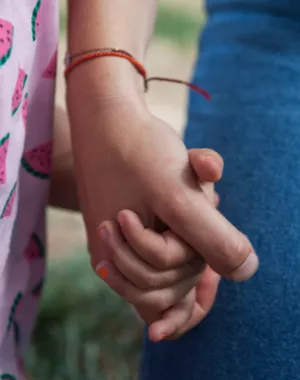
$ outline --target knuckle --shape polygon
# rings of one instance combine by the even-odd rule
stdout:
[[[168,303],[166,297],[163,296],[158,294],[148,293],[145,297],[141,297],[137,300],[136,301],[135,306],[136,304],[139,308],[143,308],[148,310],[152,312],[153,313],[159,313],[167,309],[168,307]]]
[[[166,248],[166,250],[160,253],[159,258],[158,265],[159,263],[159,269],[164,271],[168,270],[172,268],[172,258],[170,254]]]
[[[153,301],[153,305],[154,309],[158,312],[161,312],[167,310],[170,306],[170,302],[167,296],[163,294],[162,295],[155,297]]]
[[[146,273],[148,274],[143,278],[144,287],[149,290],[153,290],[159,287],[160,283],[160,279],[159,278],[156,274],[152,273]]]
[[[121,298],[125,299],[128,303],[132,304],[136,304],[135,303],[139,295],[138,292],[126,286],[124,286],[124,284],[120,282],[118,282],[114,284],[114,288],[113,289]]]
[[[224,264],[223,273],[226,274],[236,269],[245,259],[247,255],[249,250],[249,245],[248,240],[242,233],[237,233],[230,239],[229,239],[224,242],[222,251],[223,255],[223,262]]]
[[[240,265],[245,259],[245,258],[249,252],[249,245],[248,240],[243,234],[239,233],[237,237],[234,240],[233,246],[234,256],[234,261],[233,265],[236,267],[234,269]]]
[[[154,249],[154,247],[149,249],[149,255],[151,258],[151,263],[157,270],[162,271],[170,269],[172,265],[172,258],[168,251],[168,250],[167,246],[163,247],[159,247],[159,250],[156,246]]]
[[[166,202],[166,212],[170,219],[183,220],[187,207],[189,200],[185,192],[180,188],[177,188],[171,191]]]

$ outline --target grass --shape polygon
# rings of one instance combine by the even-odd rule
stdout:
[[[33,379],[54,380],[134,380],[137,373],[141,341],[142,329],[133,312],[126,303],[118,297],[92,273],[88,263],[86,254],[81,254],[66,260],[58,260],[51,263],[47,283],[37,326],[34,334],[33,341],[26,363],[29,371]]]
[[[161,5],[157,16],[155,32],[155,36],[162,38],[168,39],[180,45],[193,45],[198,36],[199,32],[203,27],[205,20],[204,14],[199,12],[199,14],[195,14],[190,11],[187,11],[179,7],[170,7],[165,5]]]
[[[199,11],[199,14],[192,13],[190,10],[188,11],[181,7],[172,7],[167,5],[161,4],[158,13],[156,22],[155,35],[157,37],[167,39],[181,46],[190,46],[194,44],[199,32],[203,27],[205,20],[204,12]],[[65,33],[66,25],[66,17],[65,8],[62,8],[60,15],[60,25],[61,33]]]

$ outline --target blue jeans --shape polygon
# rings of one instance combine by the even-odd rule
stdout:
[[[198,95],[190,93],[189,119],[185,137],[187,147],[207,147],[215,149],[225,158],[224,176],[217,188],[221,196],[221,212],[250,238],[260,258],[261,266],[258,274],[249,282],[240,284],[222,281],[214,309],[205,321],[176,342],[151,343],[145,336],[140,380],[300,380],[300,0],[208,0],[209,19],[200,44],[200,57],[197,62],[194,81],[212,94],[212,100],[208,102]]]

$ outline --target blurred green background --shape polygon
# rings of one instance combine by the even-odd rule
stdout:
[[[189,47],[196,41],[198,30],[200,30],[203,23],[203,12],[196,12],[197,7],[195,6],[195,1],[192,0],[188,2],[174,0],[174,2],[166,1],[160,1],[160,6],[156,22],[155,37],[159,37],[167,39],[177,44],[180,44],[182,48]],[[67,20],[65,7],[61,6],[60,21],[61,34],[63,35],[65,32]],[[196,5],[200,5],[200,2],[197,2]]]
[[[31,348],[26,361],[28,370],[33,379],[54,380],[132,380],[136,379],[142,338],[142,325],[131,308],[94,275],[89,266],[88,255],[85,248],[86,244],[82,221],[79,215],[49,209],[48,217],[49,227],[49,262],[48,275],[40,313]],[[167,73],[178,78],[189,79],[196,53],[197,38],[205,19],[200,2],[195,0],[163,0],[160,5],[154,39],[149,53],[148,66],[152,73],[163,75]],[[177,88],[175,92],[173,87],[153,87],[148,99],[150,109],[173,126],[181,134],[185,119],[186,89]],[[62,58],[65,48],[65,38],[66,16],[64,3],[61,5],[61,38],[60,49]],[[64,106],[64,87],[62,76],[58,76],[57,102]]]
[[[137,371],[141,340],[142,326],[137,320],[131,308],[94,275],[89,266],[87,258],[87,253],[83,251],[65,259],[51,261],[46,289],[43,299],[38,324],[34,333],[33,342],[27,361],[29,372],[33,379],[54,380],[70,379],[75,380],[100,380],[135,379]]]

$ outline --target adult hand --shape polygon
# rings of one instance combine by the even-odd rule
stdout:
[[[167,340],[176,340],[200,323],[210,312],[215,300],[220,280],[220,276],[208,266],[206,266],[197,285],[191,289],[189,293],[176,305],[163,313],[160,319],[156,319],[149,327],[148,333],[149,339],[156,341],[164,339]],[[199,185],[205,193],[210,202],[217,207],[219,202],[219,197],[214,190],[214,183],[221,178],[223,169],[223,160],[217,153],[209,149],[193,149],[188,151],[190,164],[197,176],[199,181]]]
[[[97,229],[102,221],[115,218],[119,210],[130,209],[138,213],[146,225],[153,226],[156,217],[162,220],[169,228],[193,247],[204,259],[214,271],[230,279],[238,281],[249,279],[257,269],[258,261],[249,240],[217,211],[197,184],[197,178],[190,167],[188,153],[181,139],[169,126],[149,113],[143,105],[123,96],[114,96],[104,99],[98,96],[93,96],[78,110],[70,109],[71,122],[78,125],[72,129],[75,164],[82,210],[86,224],[93,268],[105,257],[105,249],[97,235]]]
[[[117,224],[114,220],[106,221],[101,224],[100,236],[109,251],[109,260],[99,263],[97,273],[116,293],[133,305],[140,316],[149,327],[149,339],[156,341],[177,337],[191,325],[190,320],[194,323],[196,315],[198,321],[198,309],[204,310],[207,304],[206,300],[209,296],[213,300],[217,289],[205,286],[201,293],[205,298],[196,299],[196,286],[203,283],[203,272],[206,266],[204,261],[192,248],[164,226],[162,233],[158,233],[149,228],[145,228],[136,214],[130,210],[122,210],[119,214],[123,223]],[[198,149],[189,151],[189,162],[199,180],[199,184],[210,201],[216,205],[217,197],[215,196],[213,183],[221,177],[223,168],[223,160],[219,155],[209,149]]]

